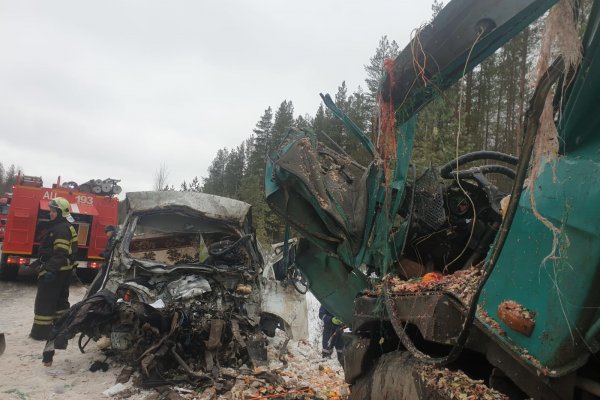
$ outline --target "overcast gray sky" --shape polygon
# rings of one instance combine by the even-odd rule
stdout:
[[[386,35],[403,47],[408,43],[411,31],[430,17],[432,1],[353,1],[288,1],[280,0],[160,1],[156,0],[52,1],[0,0],[0,163],[21,166],[28,175],[42,176],[48,187],[58,176],[81,183],[94,178],[118,178],[125,191],[151,190],[156,172],[163,162],[169,170],[168,182],[178,187],[184,179],[205,176],[207,168],[220,147],[234,148],[248,137],[266,108],[270,106],[275,110],[283,100],[292,100],[296,115],[314,114],[320,104],[319,91],[334,94],[344,79],[352,93],[360,85],[365,89],[365,65],[373,55],[381,36]]]

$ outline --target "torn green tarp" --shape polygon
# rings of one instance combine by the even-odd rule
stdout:
[[[267,203],[279,214],[285,217],[301,234],[321,248],[327,249],[340,255],[346,264],[354,266],[354,256],[359,250],[364,234],[367,205],[367,186],[368,170],[356,163],[348,157],[340,154],[317,142],[312,131],[299,129],[290,129],[286,139],[286,144],[281,151],[273,155],[269,168],[271,173],[267,175],[266,187],[274,189],[267,193]]]

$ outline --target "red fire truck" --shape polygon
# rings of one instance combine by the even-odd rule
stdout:
[[[58,197],[64,197],[71,203],[70,211],[75,220],[74,225],[78,233],[77,275],[83,280],[91,280],[104,260],[100,255],[107,243],[107,239],[104,230],[107,225],[117,225],[118,198],[80,191],[69,187],[61,187],[60,179],[50,188],[43,187],[41,178],[28,176],[19,176],[13,188],[7,215],[0,264],[0,279],[6,280],[15,279],[19,272],[20,267],[26,267],[36,259],[39,242],[49,222],[49,200]]]

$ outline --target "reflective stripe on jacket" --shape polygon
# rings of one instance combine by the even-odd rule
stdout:
[[[78,249],[78,244],[77,233],[74,227],[67,221],[62,219],[52,224],[51,224],[46,234],[41,241],[39,251],[40,258],[43,263],[43,270],[48,271],[55,272],[72,269],[74,265]]]

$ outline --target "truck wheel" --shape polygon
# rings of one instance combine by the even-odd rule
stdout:
[[[414,358],[407,352],[396,351],[385,354],[378,360],[366,374],[361,377],[352,385],[350,400],[368,399],[373,400],[395,399],[406,400],[432,399],[436,397],[422,397],[420,381],[418,377],[419,368]]]
[[[9,265],[7,262],[7,256],[2,256],[0,260],[0,280],[10,281],[11,280],[16,280],[18,275],[19,267],[18,265]]]

